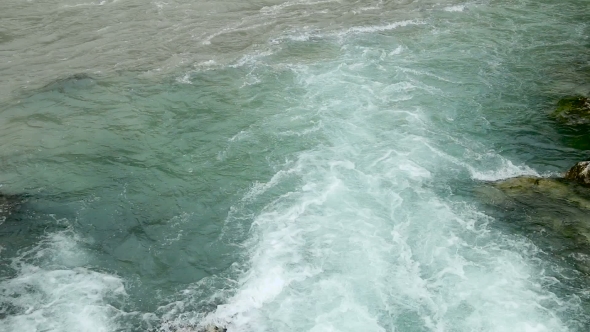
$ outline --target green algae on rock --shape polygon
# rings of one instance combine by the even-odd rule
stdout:
[[[588,97],[580,96],[570,96],[561,99],[557,104],[557,109],[553,112],[553,116],[559,121],[565,124],[569,125],[573,125],[590,124],[590,100]]]
[[[488,190],[481,190],[477,191],[492,199],[494,203],[500,203],[505,202],[507,198],[519,200],[526,200],[541,195],[545,196],[548,199],[563,201],[581,208],[590,210],[590,191],[562,179],[558,178],[544,178],[521,176],[523,177],[516,177],[491,183],[492,191]]]
[[[541,249],[561,259],[569,261],[581,272],[590,275],[590,189],[575,182],[569,181],[563,178],[543,178],[522,176],[488,183],[476,189],[476,194],[485,206],[489,206],[488,213],[499,216],[501,220],[509,221],[506,226],[534,241]]]

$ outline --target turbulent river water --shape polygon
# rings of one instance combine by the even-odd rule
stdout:
[[[5,194],[27,196],[26,202],[0,225],[0,331],[187,331],[213,324],[237,331],[525,331],[530,332],[587,331],[590,324],[590,285],[588,277],[512,228],[511,222],[484,209],[473,191],[483,180],[496,180],[525,174],[551,177],[588,156],[586,151],[568,147],[577,138],[561,131],[547,116],[561,95],[590,92],[590,3],[586,0],[350,1],[66,0],[5,0],[0,6],[0,190]]]

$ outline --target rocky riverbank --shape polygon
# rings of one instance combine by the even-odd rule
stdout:
[[[477,188],[476,193],[492,215],[500,216],[502,220],[508,220],[511,224],[507,226],[529,238],[543,250],[557,256],[562,260],[570,261],[581,273],[590,274],[590,186],[588,186],[588,166],[590,162],[580,162],[573,167],[562,177],[551,178],[533,177],[517,177],[494,182],[488,182]]]
[[[570,261],[581,273],[590,274],[590,161],[580,161],[560,176],[554,177],[540,177],[524,176],[483,183],[476,188],[476,194],[490,213],[507,222],[507,227],[511,227],[517,232],[529,238],[543,250],[563,260]],[[558,125],[575,130],[584,130],[590,123],[590,98],[583,96],[572,96],[563,98],[558,102],[554,111],[550,115]]]

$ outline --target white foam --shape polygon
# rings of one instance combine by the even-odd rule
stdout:
[[[526,165],[515,165],[509,160],[502,158],[500,166],[494,169],[488,170],[480,170],[476,168],[469,166],[469,170],[473,179],[487,181],[494,181],[520,176],[533,176],[537,177],[541,176],[538,172]]]
[[[234,142],[242,140],[249,137],[251,135],[250,131],[241,130],[241,131],[236,134],[229,139],[227,140],[230,142]]]
[[[185,75],[181,77],[177,77],[176,81],[179,83],[184,84],[192,84],[191,80],[190,79],[190,73],[186,73]]]
[[[329,0],[325,1],[287,1],[277,5],[265,6],[260,9],[260,12],[266,15],[275,15],[281,12],[290,7],[303,5],[308,6],[337,2],[339,0]]]
[[[478,210],[473,202],[437,192],[449,180],[495,180],[522,175],[539,175],[536,170],[508,158],[493,150],[486,141],[440,121],[455,118],[445,101],[455,99],[461,75],[446,75],[445,70],[413,68],[420,58],[400,45],[387,55],[386,51],[346,40],[339,60],[292,67],[298,89],[308,91],[298,100],[302,107],[277,111],[272,122],[286,124],[295,112],[301,119],[318,116],[321,126],[308,123],[294,131],[264,123],[276,137],[292,136],[295,140],[312,132],[321,134],[322,141],[286,157],[292,159],[265,181],[254,182],[241,201],[230,209],[227,225],[235,221],[240,212],[253,220],[246,242],[242,244],[244,259],[232,266],[231,290],[216,292],[208,303],[223,303],[210,313],[201,312],[190,321],[204,326],[211,324],[226,326],[229,331],[396,331],[402,329],[432,331],[569,331],[561,312],[578,309],[578,303],[568,303],[542,284],[544,270],[539,267],[538,249],[526,239],[501,232],[492,227],[495,220]],[[273,41],[278,45],[284,40],[305,41],[315,37],[328,38],[386,31],[423,22],[402,21],[383,25],[359,26],[334,32],[300,31]],[[166,317],[173,317],[184,309],[182,303],[171,305]],[[244,57],[237,65],[260,63],[262,58]],[[242,205],[261,206],[253,211],[239,211]],[[246,135],[238,134],[229,141],[236,144]],[[286,68],[265,58],[271,63],[269,68]],[[376,68],[385,70],[386,75],[376,74]],[[273,198],[266,195],[272,188]]]
[[[16,276],[0,282],[0,301],[12,311],[3,321],[0,331],[62,331],[66,332],[95,331],[105,332],[117,329],[116,319],[120,312],[109,303],[126,297],[122,280],[116,276],[90,270],[78,266],[86,263],[85,254],[77,247],[75,234],[65,231],[50,235],[34,248],[25,252],[13,262],[12,266],[17,272]]]
[[[253,65],[257,63],[261,59],[273,54],[273,52],[269,50],[265,50],[267,51],[260,51],[245,55],[240,58],[234,63],[229,66],[233,68],[238,68],[247,65]]]
[[[254,217],[249,239],[245,244],[247,260],[237,269],[242,271],[234,293],[200,322],[203,326],[211,323],[226,326],[230,332],[290,330],[303,331],[390,331],[403,327],[432,331],[508,331],[514,329],[525,331],[567,331],[567,327],[553,311],[561,302],[556,295],[540,287],[538,277],[543,273],[530,261],[537,249],[526,240],[499,233],[487,227],[491,219],[466,203],[458,206],[435,193],[430,185],[447,167],[468,170],[473,178],[490,180],[518,175],[538,173],[524,165],[517,166],[500,155],[490,152],[485,162],[456,158],[435,147],[437,139],[446,139],[446,135],[432,131],[427,108],[387,109],[375,105],[381,102],[388,105],[390,100],[407,100],[408,95],[442,93],[438,87],[408,90],[407,86],[420,86],[420,82],[402,82],[385,85],[363,76],[363,67],[355,69],[355,77],[340,68],[327,71],[300,70],[301,82],[309,91],[308,100],[318,100],[313,112],[321,109],[322,132],[329,142],[298,154],[295,162],[277,173],[267,182],[254,185],[244,198],[253,202],[270,188],[278,188],[287,179],[299,178],[299,186],[277,196]],[[354,94],[329,94],[335,91],[355,91]]]
[[[380,32],[392,30],[410,25],[419,25],[425,23],[420,21],[414,20],[403,20],[405,21],[394,22],[383,25],[367,26],[362,26],[354,27],[350,28],[344,32],[344,34],[357,33],[367,33]]]
[[[443,8],[444,11],[451,12],[461,12],[465,10],[466,9],[465,5],[456,5],[454,6],[450,6]]]
[[[208,61],[204,61],[194,64],[193,67],[194,67],[196,71],[204,71],[216,69],[217,69],[223,66],[219,63],[214,60],[206,60]]]
[[[312,127],[299,131],[293,130],[287,130],[280,133],[281,136],[294,136],[299,137],[311,134],[312,133],[320,131],[322,127],[323,126],[321,122],[318,123]]]
[[[354,35],[388,31],[397,29],[398,28],[413,25],[419,25],[426,24],[422,21],[416,20],[404,20],[380,25],[354,26],[343,30],[329,31],[323,31],[315,29],[304,30],[300,29],[291,32],[281,37],[271,39],[269,42],[272,44],[278,44],[286,40],[291,41],[297,41],[302,42],[314,39],[318,39],[343,38]],[[401,53],[403,47],[397,51]],[[399,54],[395,50],[393,54]]]
[[[102,0],[98,2],[92,2],[75,4],[71,5],[63,5],[63,8],[73,8],[77,7],[96,6],[101,6],[115,3],[119,0]]]
[[[276,185],[284,178],[289,176],[295,172],[294,168],[284,171],[282,170],[276,173],[269,181],[264,183],[258,182],[254,182],[252,186],[248,192],[243,196],[242,200],[247,201],[251,201],[268,190]]]
[[[390,56],[397,55],[401,54],[404,50],[405,49],[402,45],[398,46],[388,54]]]
[[[381,214],[360,201],[350,182],[338,179],[354,169],[347,161],[326,169],[323,178],[313,176],[300,191],[283,196],[256,218],[253,235],[248,247],[252,249],[248,271],[242,276],[237,293],[202,322],[221,324],[233,331],[279,330],[282,323],[309,331],[362,329],[366,331],[386,331],[391,329],[379,317],[378,310],[388,310],[387,315],[394,318],[414,312],[421,318],[412,322],[434,331],[447,329],[505,331],[516,326],[519,330],[562,331],[562,322],[556,317],[546,317],[546,310],[539,309],[540,301],[552,300],[551,294],[539,295],[544,292],[533,283],[534,273],[522,255],[496,243],[479,216],[468,211],[464,215],[454,213],[449,206],[424,190],[409,189],[429,177],[429,173],[410,163],[402,164],[397,172],[390,173],[400,190],[412,190],[427,200],[407,202],[398,194],[390,194],[388,199],[379,188],[380,181],[358,174],[359,179],[366,178],[364,195],[376,200],[376,206],[391,206],[389,213]],[[461,225],[472,224],[471,235],[466,237],[465,230],[452,226],[453,219]],[[394,159],[381,158],[381,166],[387,168],[397,163]],[[472,249],[475,242],[488,247],[485,251]],[[515,247],[524,245],[514,241]]]
[[[227,26],[223,28],[219,31],[209,35],[202,40],[202,45],[210,45],[212,40],[216,37],[225,34],[239,32],[246,31],[274,24],[275,23],[274,19],[269,21],[266,21],[261,23],[248,25],[246,22],[234,23]]]

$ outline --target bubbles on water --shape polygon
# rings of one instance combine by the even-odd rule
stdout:
[[[496,156],[496,159],[500,161],[500,164],[497,169],[490,170],[486,171],[479,170],[473,167],[468,166],[470,172],[473,179],[487,181],[494,181],[520,176],[533,176],[537,177],[541,175],[531,168],[525,165],[515,165],[509,160]]]
[[[457,5],[453,6],[449,6],[442,9],[445,11],[450,12],[462,12],[466,9],[465,5]]]
[[[192,83],[190,79],[190,73],[186,73],[185,75],[176,79],[177,82],[183,84],[192,84]]]
[[[404,20],[406,21],[395,22],[383,25],[369,26],[365,26],[353,27],[342,33],[339,33],[340,36],[353,33],[367,33],[382,32],[396,29],[400,27],[404,27],[410,25],[416,25],[425,24],[424,22],[413,20]]]
[[[300,102],[309,104],[305,111],[319,112],[322,127],[318,128],[326,141],[296,154],[294,163],[287,164],[266,182],[256,183],[244,196],[244,201],[255,202],[271,189],[279,192],[254,215],[248,239],[243,245],[245,251],[234,290],[224,294],[223,302],[212,313],[200,312],[198,324],[220,324],[232,331],[287,330],[334,331],[346,330],[387,331],[398,329],[438,331],[506,331],[514,328],[526,331],[568,331],[568,325],[555,311],[562,303],[562,298],[541,286],[542,270],[532,261],[539,250],[525,239],[502,233],[489,226],[495,220],[480,212],[472,202],[441,197],[433,188],[460,174],[479,180],[491,180],[523,174],[539,175],[535,170],[525,165],[517,165],[499,154],[487,151],[485,144],[456,144],[465,150],[461,159],[443,145],[450,133],[436,126],[434,115],[445,111],[415,103],[432,98],[443,98],[447,88],[462,82],[427,72],[389,64],[387,57],[374,57],[396,80],[375,81],[377,76],[366,60],[366,48],[349,46],[336,69],[333,63],[297,67],[298,81],[307,91]],[[281,184],[296,178],[295,187],[281,191]],[[426,85],[413,76],[435,78]],[[404,54],[398,46],[389,52]]]
[[[15,275],[0,281],[0,314],[4,317],[1,331],[35,331],[39,330],[50,331],[112,331],[118,329],[117,317],[125,314],[112,305],[125,300],[126,294],[123,282],[119,277],[81,267],[88,264],[88,259],[77,243],[80,239],[70,231],[63,231],[47,235],[40,243],[25,251],[12,260],[10,268],[14,270]]]

